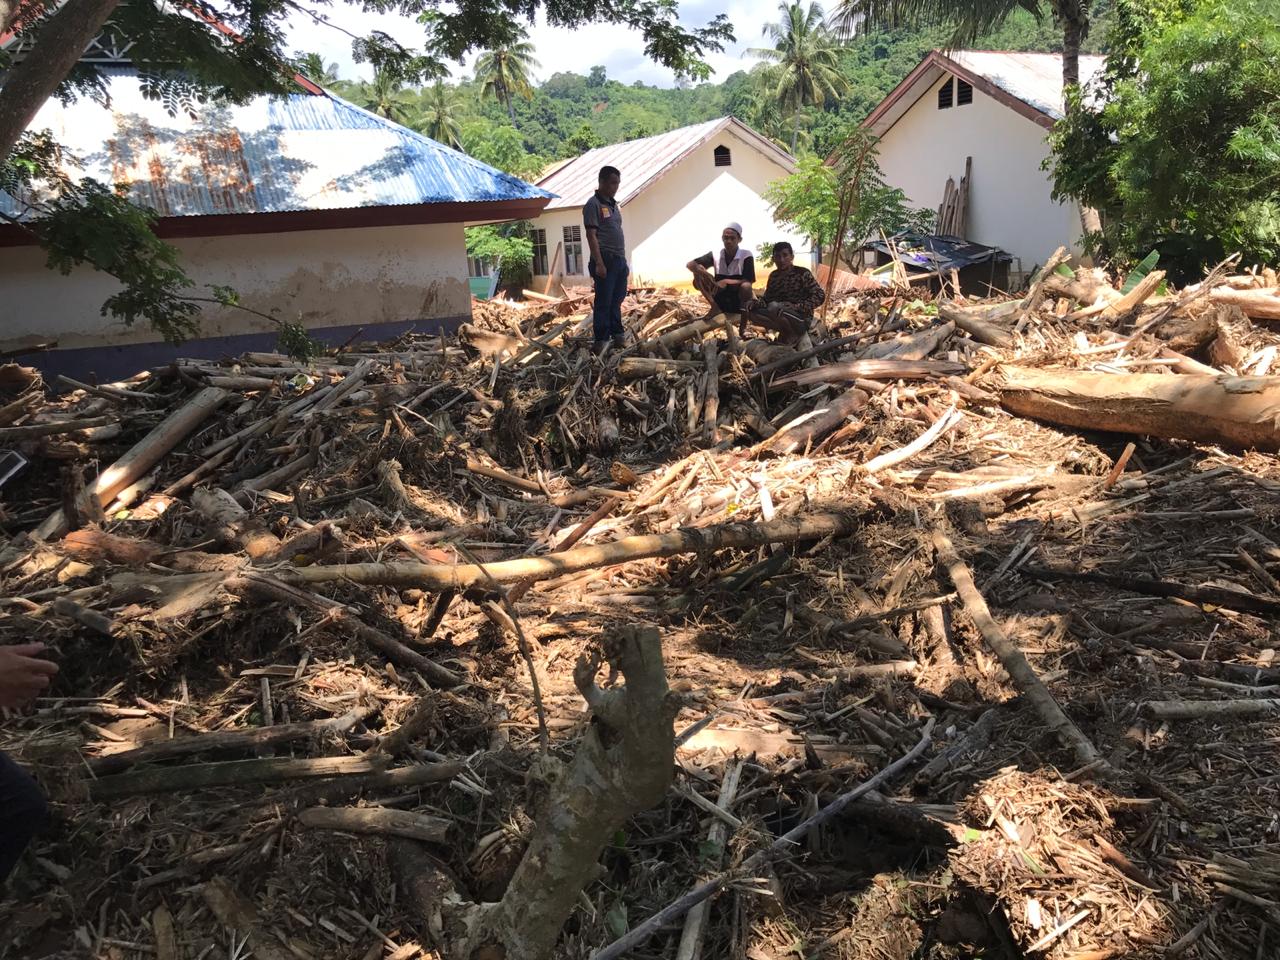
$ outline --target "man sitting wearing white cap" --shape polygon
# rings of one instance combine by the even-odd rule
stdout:
[[[756,300],[751,286],[756,280],[753,256],[741,247],[742,229],[740,223],[730,222],[722,232],[723,248],[717,257],[711,251],[689,262],[686,267],[692,272],[694,285],[708,300],[725,313],[742,314],[740,330],[745,331],[748,306]]]

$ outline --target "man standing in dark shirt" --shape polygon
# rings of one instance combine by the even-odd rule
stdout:
[[[718,256],[710,252],[689,262],[686,267],[692,272],[695,287],[712,303],[726,314],[742,314],[740,330],[746,330],[746,308],[755,300],[752,285],[755,281],[754,259],[751,254],[741,247],[742,231],[740,224],[731,221],[722,232],[723,247]]]
[[[597,190],[583,207],[583,220],[590,252],[589,270],[594,281],[593,328],[593,352],[602,354],[610,342],[619,350],[626,344],[621,318],[621,304],[626,294],[629,269],[627,264],[621,212],[615,197],[620,184],[620,170],[606,165],[599,172]]]

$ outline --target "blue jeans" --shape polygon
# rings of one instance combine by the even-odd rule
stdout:
[[[47,805],[37,785],[25,771],[0,751],[0,884],[7,877],[32,837],[44,827],[48,817]]]
[[[588,269],[594,281],[593,328],[594,341],[599,342],[624,334],[621,317],[621,304],[626,295],[629,270],[625,257],[615,254],[603,253],[606,275],[602,280],[595,272],[595,260],[589,262]]]

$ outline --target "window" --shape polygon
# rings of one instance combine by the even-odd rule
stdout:
[[[535,276],[548,274],[548,255],[546,233],[545,229],[532,229],[531,234],[533,249],[533,255],[532,272]]]
[[[972,103],[973,99],[973,89],[971,84],[963,80],[957,78],[956,85],[956,105],[967,105]]]
[[[731,152],[729,148],[724,146],[717,146],[714,150],[714,167],[728,167],[732,165]]]
[[[949,77],[943,85],[938,91],[938,109],[946,109],[952,107],[953,103],[953,79]]]
[[[565,266],[564,273],[570,276],[583,276],[586,272],[583,265],[582,238],[582,226],[564,226],[563,234]]]
[[[470,277],[486,277],[490,276],[490,266],[487,261],[479,258],[468,256],[468,272]]]

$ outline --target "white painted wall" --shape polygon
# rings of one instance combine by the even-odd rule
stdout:
[[[940,79],[883,135],[878,157],[887,182],[904,190],[912,206],[938,209],[948,176],[960,182],[968,155],[974,158],[970,188],[968,239],[1002,248],[1021,261],[1021,269],[1027,272],[1064,244],[1078,253],[1081,230],[1077,205],[1053,202],[1049,175],[1040,167],[1048,152],[1045,129],[974,88],[972,104],[938,110],[937,91],[949,78]],[[1012,270],[1020,269],[1016,258]]]
[[[313,328],[469,316],[470,305],[462,224],[441,224],[358,228],[174,240],[188,274],[199,284],[220,284],[236,289],[244,306]],[[56,338],[61,349],[158,341],[158,336],[147,327],[128,327],[100,313],[102,304],[120,285],[107,275],[82,267],[66,277],[45,267],[45,255],[35,247],[13,247],[0,260],[0,350]],[[234,308],[210,307],[203,313],[200,336],[218,337],[275,330],[271,322]]]
[[[785,240],[793,242],[799,265],[809,265],[809,240],[776,224],[762,194],[767,184],[788,174],[784,168],[727,129],[690,153],[682,161],[623,206],[624,225],[633,282],[662,284],[687,282],[690,276],[684,265],[690,260],[720,246],[719,238],[726,222],[738,221],[744,229],[744,245],[757,255],[762,244]],[[546,211],[533,224],[548,231],[548,258],[552,258],[564,225],[581,223],[580,208]],[[728,168],[714,166],[714,149],[721,144],[730,148],[732,163]],[[585,283],[587,278],[569,278],[568,283]],[[546,278],[535,278],[540,290]]]
[[[571,285],[584,285],[589,283],[586,273],[590,253],[585,232],[582,228],[582,208],[565,208],[543,212],[532,224],[534,228],[547,230],[547,256],[548,268],[563,276],[564,281]],[[563,229],[567,226],[579,226],[582,240],[582,271],[574,274],[567,273],[563,249],[558,266],[553,264],[556,257],[557,245],[563,243]],[[540,275],[534,278],[534,285],[537,290],[542,290],[547,279],[546,275]],[[630,223],[628,219],[630,207],[623,209],[624,227],[629,239]]]

